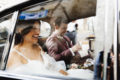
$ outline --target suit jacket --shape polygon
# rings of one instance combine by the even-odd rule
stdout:
[[[48,54],[53,57],[54,57],[56,61],[63,60],[64,60],[66,64],[69,64],[71,59],[72,59],[72,54],[69,48],[71,48],[73,46],[70,40],[67,36],[63,36],[63,38],[59,38],[54,32],[46,41],[46,46],[48,50]]]

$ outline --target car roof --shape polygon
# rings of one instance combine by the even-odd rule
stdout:
[[[61,1],[63,0],[28,0],[24,2],[22,2],[20,3],[10,7],[8,7],[4,9],[0,10],[0,17],[2,17],[8,14],[18,10],[24,10],[28,8],[30,8],[34,6],[39,4],[42,5],[43,5],[50,2],[59,1],[59,2],[62,1],[61,5],[64,5],[64,8],[67,10],[63,11],[64,15],[68,15],[66,17],[71,21],[78,19],[89,17],[97,15],[96,14],[96,0],[86,1],[88,0],[84,1],[84,0],[82,1],[84,2],[78,1],[71,0],[71,1],[65,0]],[[62,9],[59,9],[55,11],[54,14],[56,16],[58,16],[59,11],[62,11]],[[66,7],[66,2],[70,3],[71,5],[67,6]],[[74,3],[71,4],[71,2],[72,2],[74,1]],[[59,14],[62,16],[63,16],[63,14]],[[90,5],[91,6],[86,6],[86,5]],[[62,7],[63,9],[63,6]]]
[[[31,5],[32,5],[42,2],[47,1],[51,1],[49,0],[26,0],[28,1],[24,1],[15,5],[7,7],[3,9],[0,9],[0,17],[2,17],[6,15],[15,11],[20,10]],[[55,0],[50,0],[53,1]]]

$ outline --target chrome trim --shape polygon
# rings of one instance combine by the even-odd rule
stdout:
[[[117,38],[118,33],[117,35],[118,24],[118,20],[119,22],[118,17],[119,19],[118,14],[118,0],[115,0],[114,7],[115,7],[114,10],[115,10],[114,13],[115,14],[114,17],[115,15],[114,22],[114,43],[113,41],[114,47],[114,58],[115,56],[114,60],[115,58],[114,63],[114,80],[117,80],[117,40],[118,36]]]

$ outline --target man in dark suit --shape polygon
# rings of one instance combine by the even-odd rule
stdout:
[[[53,57],[54,57],[56,61],[63,60],[65,61],[66,65],[69,64],[70,64],[70,62],[73,56],[77,55],[75,54],[80,55],[76,52],[78,51],[82,48],[81,47],[79,43],[74,45],[75,46],[73,46],[71,41],[68,37],[64,35],[66,33],[67,25],[67,21],[62,18],[63,17],[58,17],[55,21],[54,25],[55,29],[55,30],[52,34],[46,41],[46,46],[48,50],[48,54]]]

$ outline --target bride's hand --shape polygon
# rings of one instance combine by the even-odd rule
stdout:
[[[66,76],[69,74],[65,71],[61,69],[62,70],[59,70],[60,73]]]

